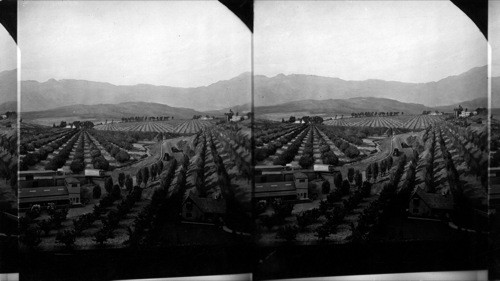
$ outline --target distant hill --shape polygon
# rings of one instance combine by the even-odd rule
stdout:
[[[4,71],[0,72],[0,104],[5,104],[3,103],[15,101],[17,100],[17,69],[13,69],[15,70]]]
[[[231,110],[235,113],[237,112],[242,113],[246,113],[252,111],[251,108],[251,103],[245,103],[247,104],[240,105],[230,106],[232,107],[222,109],[220,110],[215,110],[203,112],[210,115],[221,115],[228,112]]]
[[[374,111],[381,112],[403,112],[406,114],[419,114],[426,110],[431,110],[433,109],[420,104],[410,103],[405,103],[392,99],[368,97],[355,97],[357,98],[341,99],[315,100],[306,100],[284,103],[279,105],[256,107],[255,112],[256,116],[264,114],[279,113],[309,112],[310,115],[319,114],[325,115],[344,114],[349,115],[354,112],[370,112]]]
[[[446,106],[443,106],[435,107],[436,110],[441,111],[448,112],[452,112],[454,108],[456,108],[460,105],[463,109],[467,108],[469,110],[467,111],[472,111],[476,109],[481,107],[486,108],[488,107],[488,98],[486,97],[481,97],[483,98],[472,99],[474,100],[465,101],[450,105]]]
[[[305,99],[312,100],[347,99],[354,97],[373,97],[397,100],[407,103],[418,103],[429,107],[453,104],[468,100],[487,97],[487,66],[473,68],[466,72],[455,76],[450,76],[435,82],[421,83],[408,83],[379,80],[348,81],[337,78],[298,74],[286,75],[280,74],[271,78],[257,74],[254,78],[254,106],[260,106],[276,105],[294,101],[301,101]]]
[[[112,104],[82,105],[82,104],[67,106],[41,111],[22,112],[21,117],[25,120],[31,120],[47,118],[63,118],[68,117],[84,119],[121,119],[122,117],[145,116],[173,116],[178,119],[190,119],[195,115],[204,114],[202,113],[191,109],[171,107],[163,104],[140,102],[124,102],[126,103]]]
[[[57,80],[51,79],[45,82],[39,82],[31,80],[21,82],[22,102],[22,111],[39,111],[77,104],[89,105],[96,104],[116,104],[126,102],[148,102],[166,104],[175,107],[191,108],[201,111],[218,110],[241,104],[249,103],[251,99],[251,73],[244,73],[229,80],[220,81],[207,86],[191,88],[183,88],[142,84],[130,86],[119,86],[108,83],[79,80]]]
[[[17,101],[9,101],[0,104],[0,113],[2,114],[8,111],[16,111],[17,113]]]

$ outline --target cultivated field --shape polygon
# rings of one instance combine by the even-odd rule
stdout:
[[[403,115],[401,116],[375,117],[347,118],[325,121],[324,124],[327,125],[336,126],[373,127],[402,128],[416,130],[424,129],[433,124],[444,120],[444,116],[434,115]]]
[[[66,209],[42,209],[32,208],[23,213],[20,224],[23,249],[61,250],[65,248],[88,249],[105,246],[113,248],[132,247],[147,247],[190,245],[205,245],[225,243],[234,238],[236,233],[250,233],[252,229],[250,198],[251,188],[251,163],[250,140],[246,128],[235,124],[203,125],[207,123],[193,121],[179,122],[178,129],[184,132],[196,130],[190,137],[164,132],[117,131],[87,128],[72,129],[43,127],[27,124],[22,131],[22,167],[29,169],[36,167],[51,169],[67,167],[74,173],[81,173],[80,168],[114,169],[113,174],[119,177],[108,177],[103,184],[93,188],[87,205]],[[192,224],[179,215],[187,198],[195,197],[221,203],[226,209],[219,218]],[[136,144],[147,139],[151,149],[144,155],[135,160],[132,152]],[[165,143],[179,151],[174,153],[172,149],[163,149]],[[170,139],[178,140],[174,146]],[[171,156],[165,159],[165,152]]]
[[[488,159],[486,126],[471,125],[461,120],[445,121],[442,116],[419,115],[415,116],[374,117],[340,119],[327,121],[322,124],[299,124],[262,121],[256,121],[254,129],[255,143],[255,162],[259,165],[279,165],[292,164],[295,170],[308,174],[308,200],[293,202],[278,198],[270,199],[256,206],[259,243],[271,245],[293,241],[300,244],[313,244],[325,241],[332,243],[345,243],[375,239],[386,236],[398,236],[393,233],[388,233],[384,223],[401,219],[407,220],[410,199],[417,194],[447,203],[450,208],[447,216],[434,213],[427,218],[436,221],[436,227],[442,221],[450,224],[449,230],[435,233],[436,237],[414,235],[411,239],[430,239],[445,240],[447,233],[459,228],[466,228],[472,231],[484,231],[487,225],[487,172]],[[332,164],[339,172],[332,179],[313,174],[312,164]],[[376,145],[376,150],[363,150],[368,145]],[[398,153],[392,154],[396,148]]]
[[[130,122],[111,123],[94,126],[96,130],[119,131],[126,131],[149,132],[168,133],[191,134],[195,133],[201,130],[202,128],[213,125],[215,123],[212,121],[194,119],[196,120],[181,120],[159,121]]]

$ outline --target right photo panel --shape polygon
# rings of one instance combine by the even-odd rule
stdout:
[[[489,146],[488,141],[488,40],[470,18],[450,1],[255,1],[253,46],[254,66],[254,189],[252,194],[258,250],[255,278],[263,279],[403,272],[487,269],[487,242],[489,228],[488,187]]]

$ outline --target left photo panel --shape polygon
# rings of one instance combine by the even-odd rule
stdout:
[[[16,3],[0,2],[0,279],[6,276],[5,273],[14,273],[18,272],[17,260],[18,246],[18,231],[17,227],[18,223],[17,185],[18,141],[18,130],[17,113],[18,109],[17,96],[18,91],[17,82],[17,59],[16,28],[17,7]]]
[[[81,279],[115,279],[239,273],[250,272],[252,263],[251,172],[251,31],[225,6],[215,1],[198,1],[108,2],[86,1],[42,2],[20,2],[18,6],[18,40],[21,53],[20,144],[19,179],[20,253],[23,266],[21,276],[27,279],[42,278],[53,280],[75,278],[75,272],[82,272]],[[82,261],[96,270],[88,271],[81,269]]]

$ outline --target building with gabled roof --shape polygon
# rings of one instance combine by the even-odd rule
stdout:
[[[226,204],[224,198],[213,199],[215,198],[205,197],[207,198],[199,197],[191,192],[183,201],[182,208],[182,212],[181,214],[184,219],[188,221],[209,222],[216,222],[225,215],[226,211]]]
[[[451,194],[443,195],[435,193],[429,193],[417,188],[413,193],[410,198],[408,211],[410,215],[417,217],[433,218],[442,219],[447,219],[451,213],[454,209],[454,203],[453,198]]]

